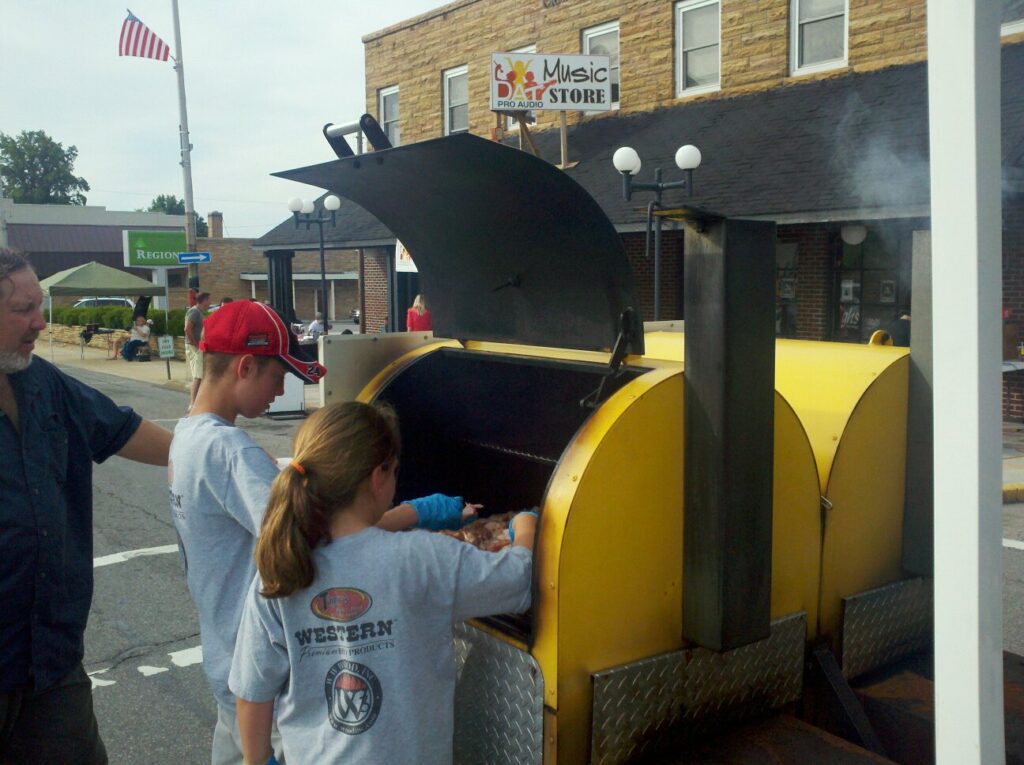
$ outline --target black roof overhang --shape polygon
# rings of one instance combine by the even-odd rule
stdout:
[[[351,199],[378,218],[408,248],[416,263],[438,336],[590,350],[611,350],[622,325],[632,353],[643,354],[643,334],[630,266],[618,234],[600,206],[579,184],[548,163],[529,154],[468,134],[461,134],[273,174],[314,186]],[[620,320],[625,312],[632,312],[631,320]]]

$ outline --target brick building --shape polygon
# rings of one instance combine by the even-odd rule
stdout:
[[[928,239],[914,234],[929,229],[928,137],[925,0],[633,0],[566,0],[527,4],[511,0],[460,0],[364,37],[367,111],[376,115],[395,145],[465,131],[517,144],[521,130],[508,117],[490,111],[491,53],[503,51],[610,54],[615,105],[611,111],[567,113],[568,173],[598,201],[620,233],[635,271],[643,316],[653,318],[651,263],[644,254],[647,194],[625,203],[611,157],[618,147],[631,144],[644,160],[638,181],[652,180],[652,168],[664,168],[666,181],[679,178],[672,156],[680,143],[699,145],[705,159],[694,175],[694,204],[726,215],[769,219],[778,222],[777,332],[788,336],[861,342],[910,303],[912,253]],[[1004,301],[1011,325],[1024,320],[1024,251],[1024,1],[1003,0]],[[378,329],[388,316],[400,327],[404,299],[416,291],[414,278],[394,273],[393,236],[366,214],[345,201],[332,243],[361,247],[367,329]],[[682,318],[681,224],[668,212],[661,254],[661,319]],[[540,111],[532,131],[539,154],[552,163],[560,163],[559,114]],[[1024,416],[1024,372],[1005,374],[1007,416]],[[294,244],[283,224],[266,236],[279,247]],[[667,209],[687,203],[682,193],[666,193]]]

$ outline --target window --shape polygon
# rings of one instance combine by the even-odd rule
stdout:
[[[793,73],[815,72],[845,66],[847,53],[847,0],[791,0],[791,65]]]
[[[536,45],[530,45],[528,46],[512,50],[510,53],[531,54],[536,54]],[[511,131],[517,131],[519,128],[519,122],[511,117],[507,117],[507,129]],[[530,110],[526,113],[532,117],[536,116],[536,110]]]
[[[444,71],[444,108],[445,112],[444,135],[468,131],[468,70],[466,66],[462,66]]]
[[[613,110],[619,107],[620,77],[619,50],[619,27],[618,22],[612,22],[585,30],[582,34],[583,44],[583,54],[588,55],[607,55],[610,59],[611,96]]]
[[[1002,0],[1002,35],[1009,35],[1024,32],[1024,0]]]
[[[378,111],[381,126],[392,146],[399,146],[401,142],[401,136],[399,120],[399,86],[395,86],[379,90],[379,98]]]
[[[720,8],[718,0],[687,0],[676,5],[676,41],[677,95],[689,95],[718,89],[720,85]]]

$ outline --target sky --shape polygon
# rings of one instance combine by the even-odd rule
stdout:
[[[287,202],[292,197],[316,198],[321,190],[270,176],[272,172],[335,159],[321,132],[323,124],[352,122],[366,111],[363,36],[446,4],[441,0],[178,0],[187,102],[195,211],[204,217],[213,209],[224,213],[225,237],[258,238],[288,217]],[[87,203],[118,211],[144,209],[160,193],[184,197],[179,145],[179,100],[174,62],[118,56],[119,31],[127,15],[125,3],[111,0],[0,0],[0,133],[41,130],[65,147],[78,147],[74,173],[88,181]],[[131,0],[131,11],[175,51],[172,0]]]

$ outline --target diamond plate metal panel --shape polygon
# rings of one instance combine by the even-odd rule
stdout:
[[[455,696],[454,763],[460,765],[538,765],[543,761],[543,676],[533,656],[469,624],[460,624],[454,629],[457,678]]]
[[[841,667],[844,677],[850,679],[930,647],[932,642],[933,604],[932,581],[920,578],[901,581],[843,599],[841,638]]]
[[[765,640],[724,653],[717,653],[703,648],[685,649],[594,674],[593,724],[591,734],[591,762],[596,765],[626,762],[648,751],[663,732],[682,723],[695,732],[710,723],[750,716],[798,700],[801,694],[806,636],[806,614],[800,612],[772,623],[770,636]]]

